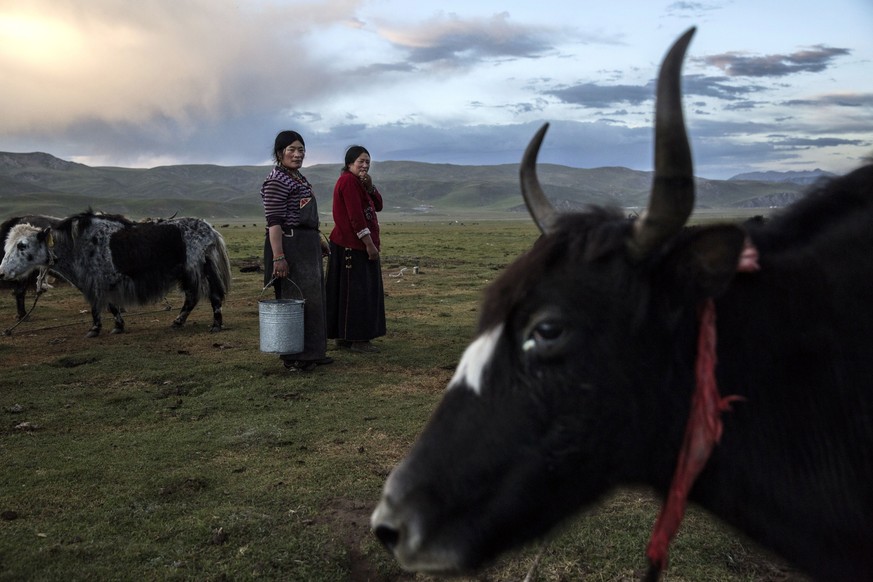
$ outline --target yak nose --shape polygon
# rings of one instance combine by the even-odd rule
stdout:
[[[389,551],[393,553],[400,542],[401,536],[401,529],[397,523],[398,519],[396,514],[393,510],[390,496],[386,492],[371,516],[371,530],[377,538]]]
[[[398,510],[396,498],[393,494],[390,477],[382,497],[372,514],[370,522],[371,530],[376,537],[389,552],[396,555],[400,547],[408,543],[409,539],[404,539],[409,533],[410,525],[403,512]]]
[[[400,533],[398,529],[384,524],[380,524],[375,527],[374,534],[381,543],[392,553],[393,553],[400,539]]]

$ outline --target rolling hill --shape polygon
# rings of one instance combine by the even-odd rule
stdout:
[[[91,208],[106,212],[121,213],[134,218],[170,216],[175,213],[212,219],[251,218],[261,216],[260,186],[270,167],[261,166],[176,165],[144,169],[88,166],[62,160],[45,153],[0,153],[0,218],[34,212],[62,216]],[[513,212],[525,212],[518,185],[518,165],[469,166],[398,161],[375,162],[372,175],[385,200],[385,212],[399,215],[422,216],[502,215]],[[578,209],[590,204],[605,204],[636,209],[646,205],[652,174],[618,167],[583,169],[547,164],[538,165],[539,178],[550,199],[561,209]],[[799,198],[806,185],[790,181],[734,179],[727,180],[698,180],[698,209],[778,207]],[[313,185],[323,213],[329,213],[333,186],[341,166],[322,163],[304,168],[304,173]]]

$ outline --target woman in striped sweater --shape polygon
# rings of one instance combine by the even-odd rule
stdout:
[[[301,135],[293,131],[282,131],[275,138],[273,153],[276,164],[264,182],[261,191],[267,226],[264,249],[265,285],[273,281],[276,299],[300,299],[301,292],[304,299],[304,351],[293,354],[279,354],[288,371],[312,371],[317,365],[332,363],[332,359],[326,356],[326,342],[323,259],[329,250],[319,231],[319,218],[316,201],[310,184],[300,172],[305,154],[305,144]]]

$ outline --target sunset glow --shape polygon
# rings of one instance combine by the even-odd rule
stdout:
[[[580,167],[615,166],[651,170],[651,122],[654,78],[663,52],[687,27],[698,27],[684,66],[683,98],[699,176],[714,178],[759,170],[822,169],[844,173],[873,153],[873,4],[868,0],[833,0],[825,11],[818,0],[797,0],[790,4],[752,0],[705,0],[701,2],[622,0],[585,12],[575,1],[443,0],[438,6],[399,0],[280,0],[239,3],[232,0],[157,0],[133,5],[127,0],[0,0],[0,151],[43,151],[68,160],[99,160],[114,166],[165,163],[266,164],[267,145],[278,130],[291,127],[310,137],[306,164],[336,163],[349,143],[367,143],[375,158],[461,164],[517,164],[524,145],[543,122],[552,124],[540,161]]]

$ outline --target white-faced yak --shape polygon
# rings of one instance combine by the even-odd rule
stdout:
[[[41,293],[44,289],[47,270],[43,268],[37,268],[21,278],[11,279],[0,277],[0,286],[11,288],[16,302],[16,309],[18,320],[23,319],[27,313],[25,302],[26,293],[28,288],[33,287],[37,294]],[[36,227],[43,228],[55,225],[59,222],[59,218],[42,215],[26,215],[11,218],[0,224],[0,263],[5,255],[5,244],[10,231],[15,226],[19,224],[29,224]]]
[[[668,543],[678,527],[688,499],[819,580],[873,581],[873,164],[822,185],[763,224],[685,226],[695,204],[692,160],[681,108],[680,69],[693,29],[680,38],[663,61],[657,87],[654,179],[648,209],[638,220],[605,208],[558,216],[544,194],[536,177],[536,157],[546,128],[536,134],[521,162],[522,192],[543,236],[490,286],[483,301],[477,336],[464,354],[442,400],[407,456],[392,470],[370,522],[374,532],[405,569],[431,572],[461,572],[476,568],[506,550],[537,538],[621,485],[648,486],[666,499],[647,550],[651,579],[666,565]]]
[[[141,305],[158,301],[176,286],[184,292],[185,302],[172,325],[181,327],[202,296],[210,299],[213,313],[211,331],[221,330],[223,322],[221,308],[231,283],[230,265],[223,237],[206,221],[195,218],[176,218],[138,223],[116,215],[103,215],[87,211],[64,219],[54,226],[42,228],[21,224],[11,229],[6,241],[6,253],[0,266],[0,276],[12,279],[20,278],[39,268],[48,268],[78,288],[90,303],[93,325],[88,333],[89,337],[97,336],[101,329],[101,312],[107,307],[116,320],[112,333],[123,332],[124,322],[121,313],[125,305]]]

